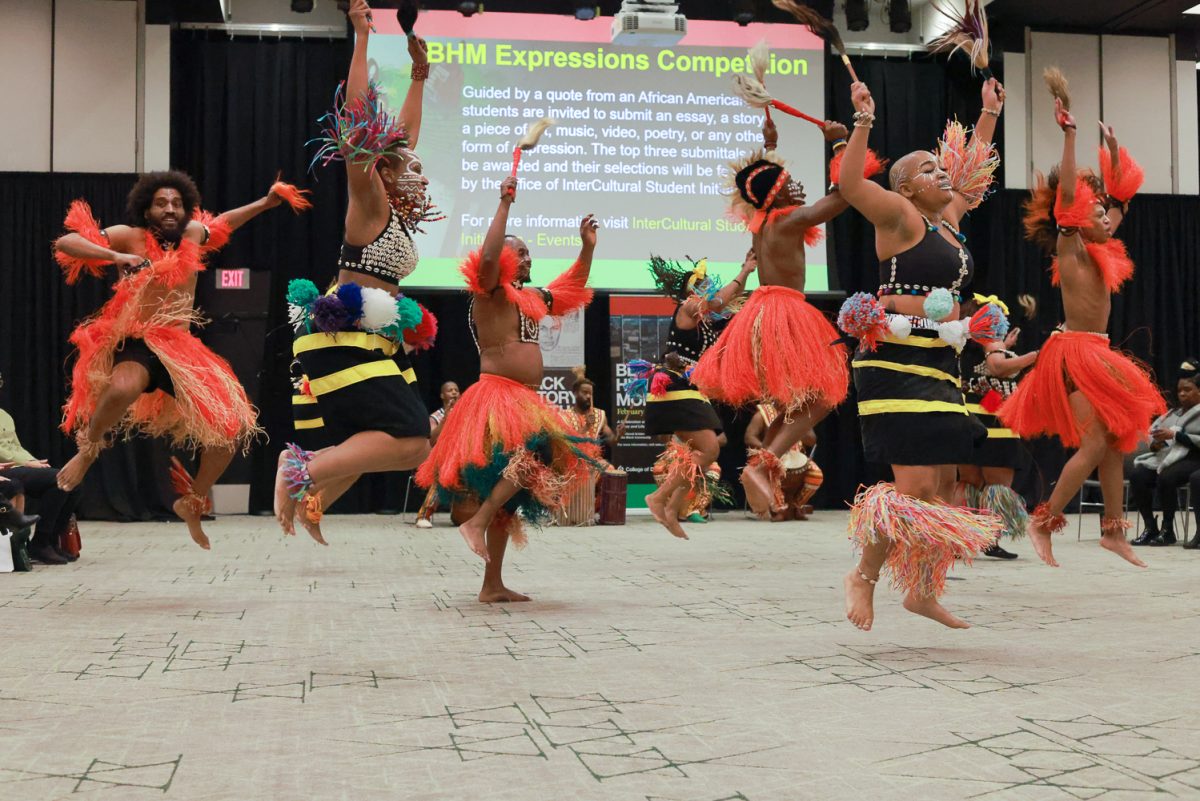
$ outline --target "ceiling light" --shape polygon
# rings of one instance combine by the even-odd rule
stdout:
[[[867,6],[867,0],[846,0],[845,11],[846,20],[848,29],[856,32],[866,30],[869,25],[869,16]]]
[[[598,14],[599,9],[595,4],[595,0],[574,0],[574,15],[577,20],[586,21],[595,19]]]
[[[734,11],[733,20],[740,26],[745,27],[755,20],[755,10],[753,0],[735,0],[734,5]]]

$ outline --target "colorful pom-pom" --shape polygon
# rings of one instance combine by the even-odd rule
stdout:
[[[839,310],[838,319],[839,328],[845,333],[858,339],[866,350],[873,350],[881,337],[889,331],[886,312],[876,298],[869,293],[859,292],[846,299]]]
[[[939,337],[950,345],[960,352],[965,345],[968,338],[968,328],[960,319],[951,321],[939,323],[937,327]]]
[[[666,393],[671,381],[670,375],[664,371],[660,371],[655,373],[650,383],[650,394],[656,396],[661,396]]]
[[[335,293],[345,308],[349,320],[356,323],[363,315],[363,302],[362,287],[355,283],[346,283],[338,286]]]
[[[923,307],[926,317],[936,322],[944,321],[953,312],[954,304],[954,297],[949,290],[943,287],[938,287],[929,292],[923,303]]]
[[[396,323],[399,317],[399,313],[394,298],[385,290],[372,287],[362,288],[362,310],[361,327],[369,331],[380,331]]]
[[[415,350],[426,350],[432,348],[435,342],[438,328],[436,318],[426,307],[417,303],[422,313],[420,322],[413,328],[404,331],[404,341]]]
[[[287,296],[287,303],[304,308],[310,307],[320,294],[314,283],[307,279],[293,279],[288,283]]]
[[[903,315],[894,315],[889,318],[888,323],[888,327],[892,335],[903,340],[911,335],[912,328],[912,324],[909,318]]]
[[[351,321],[350,314],[340,299],[335,295],[327,295],[316,298],[311,307],[312,322],[317,330],[327,333],[335,333],[346,330],[350,327]]]
[[[991,389],[981,398],[980,407],[990,414],[995,414],[1003,404],[1004,398],[996,389]]]
[[[969,328],[970,337],[974,340],[981,342],[993,342],[1001,340],[1007,335],[1009,328],[1009,322],[999,307],[989,303],[980,308],[970,319]]]

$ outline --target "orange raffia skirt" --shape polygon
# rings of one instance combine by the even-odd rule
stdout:
[[[1019,384],[1017,390],[999,409],[998,416],[1005,425],[1021,437],[1057,436],[1066,447],[1079,448],[1081,435],[1089,421],[1078,421],[1070,405],[1069,396],[1073,391],[1081,391],[1095,410],[1100,423],[1115,437],[1117,448],[1124,453],[1132,452],[1147,437],[1151,421],[1166,410],[1161,393],[1145,369],[1128,356],[1112,348],[1106,335],[1084,332],[1065,331],[1053,334],[1040,352],[1034,368]]]
[[[445,418],[439,437],[426,461],[418,469],[416,480],[421,487],[435,487],[443,503],[486,498],[501,479],[509,479],[521,488],[505,507],[504,516],[515,545],[525,543],[517,513],[536,525],[563,511],[575,486],[590,479],[589,467],[599,467],[594,458],[599,449],[592,440],[570,433],[559,410],[546,403],[535,391],[511,379],[486,373],[462,395]]]
[[[838,332],[820,311],[807,302],[803,293],[786,287],[766,286],[755,290],[745,305],[734,317],[715,344],[704,353],[691,375],[692,383],[709,398],[739,407],[771,398],[789,412],[816,400],[833,408],[846,399],[849,380],[846,349],[842,346],[830,344],[839,338]]]
[[[168,437],[176,448],[247,448],[262,429],[257,426],[257,414],[227,361],[214,353],[189,331],[189,326],[201,320],[189,304],[167,301],[146,319],[137,314],[150,271],[143,274],[119,281],[114,295],[96,315],[80,323],[69,338],[79,353],[72,371],[71,393],[65,405],[62,430],[69,434],[86,431],[104,389],[110,383],[117,351],[125,340],[142,340],[169,374],[172,386],[170,392],[159,389],[140,395],[116,427],[117,433]]]

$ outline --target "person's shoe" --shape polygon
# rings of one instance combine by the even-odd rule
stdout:
[[[415,524],[416,528],[423,529],[430,529],[434,527],[431,520],[427,518],[418,518]]]
[[[698,512],[690,515],[682,522],[686,522],[700,524],[704,524],[708,522],[707,518]]]
[[[32,527],[40,521],[40,515],[35,515],[27,516],[17,510],[15,506],[10,503],[0,503],[0,527],[8,528],[17,531]]]
[[[29,555],[35,560],[50,565],[60,565],[67,564],[68,560],[63,557],[50,544],[37,544],[29,546]]]
[[[1182,547],[1185,549],[1194,550],[1200,549],[1200,530],[1198,530],[1196,535],[1190,540],[1184,543]]]
[[[1009,560],[1018,558],[1018,554],[1007,551],[998,545],[998,543],[995,543],[981,553],[986,556],[999,559]]]
[[[1178,541],[1172,529],[1166,529],[1161,532],[1160,536],[1156,539],[1147,543],[1149,546],[1170,546],[1175,545]]]
[[[77,560],[78,556],[65,551],[53,544],[51,546],[56,552],[61,557],[68,562],[73,562]]]
[[[1139,546],[1152,545],[1160,536],[1160,532],[1156,530],[1146,529],[1140,536],[1132,540],[1130,545]]]

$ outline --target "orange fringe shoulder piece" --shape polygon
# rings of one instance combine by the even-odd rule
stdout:
[[[811,226],[806,229],[804,233],[804,240],[806,245],[810,246],[814,246],[820,243],[824,236],[820,226]],[[798,206],[789,206],[775,209],[774,209],[767,214],[766,225],[769,226],[790,214],[798,208]]]
[[[1128,203],[1136,194],[1144,182],[1144,170],[1129,154],[1126,148],[1120,147],[1118,151],[1118,171],[1114,174],[1111,157],[1107,148],[1101,144],[1099,151],[1099,160],[1103,182],[1107,193],[1113,198],[1123,203]]]
[[[1134,272],[1134,265],[1123,242],[1114,238],[1104,243],[1085,243],[1085,248],[1093,264],[1102,277],[1109,293],[1117,293],[1125,282],[1131,278]],[[1055,259],[1051,267],[1052,284],[1057,287],[1060,283],[1059,260]]]
[[[89,242],[102,247],[108,247],[109,243],[93,214],[89,205],[85,200],[77,199],[70,204],[64,223],[64,228],[79,235]],[[104,268],[109,262],[105,260],[77,258],[56,250],[55,258],[65,275],[68,284],[75,284],[82,273],[86,272],[99,278],[104,275]]]
[[[589,305],[593,297],[593,291],[587,284],[587,272],[580,261],[576,261],[570,268],[562,273],[547,285],[546,289],[551,295],[551,306],[550,313],[555,316],[564,315]]]
[[[882,159],[872,150],[868,148],[866,154],[864,164],[863,177],[868,179],[882,172],[886,164],[886,160]],[[840,171],[846,148],[842,148],[839,152],[832,157],[829,164],[830,182],[835,185],[840,184]]]
[[[204,256],[217,252],[227,244],[232,233],[232,229],[224,215],[215,215],[203,209],[196,209],[193,215],[193,220],[202,223],[208,230],[208,238],[200,247],[200,251]]]
[[[496,288],[503,291],[507,301],[518,307],[522,314],[538,322],[550,313],[540,292],[531,288],[518,288],[513,284],[517,279],[518,259],[515,253],[508,247],[502,247],[499,258],[499,272]],[[492,293],[480,283],[480,271],[482,260],[482,248],[468,254],[460,265],[460,273],[465,277],[468,293],[487,296]]]
[[[1091,223],[1094,206],[1100,202],[1094,191],[1088,183],[1077,178],[1075,185],[1075,195],[1073,203],[1068,207],[1063,204],[1062,189],[1060,185],[1056,199],[1054,210],[1055,221],[1060,228],[1077,228],[1088,227]]]

